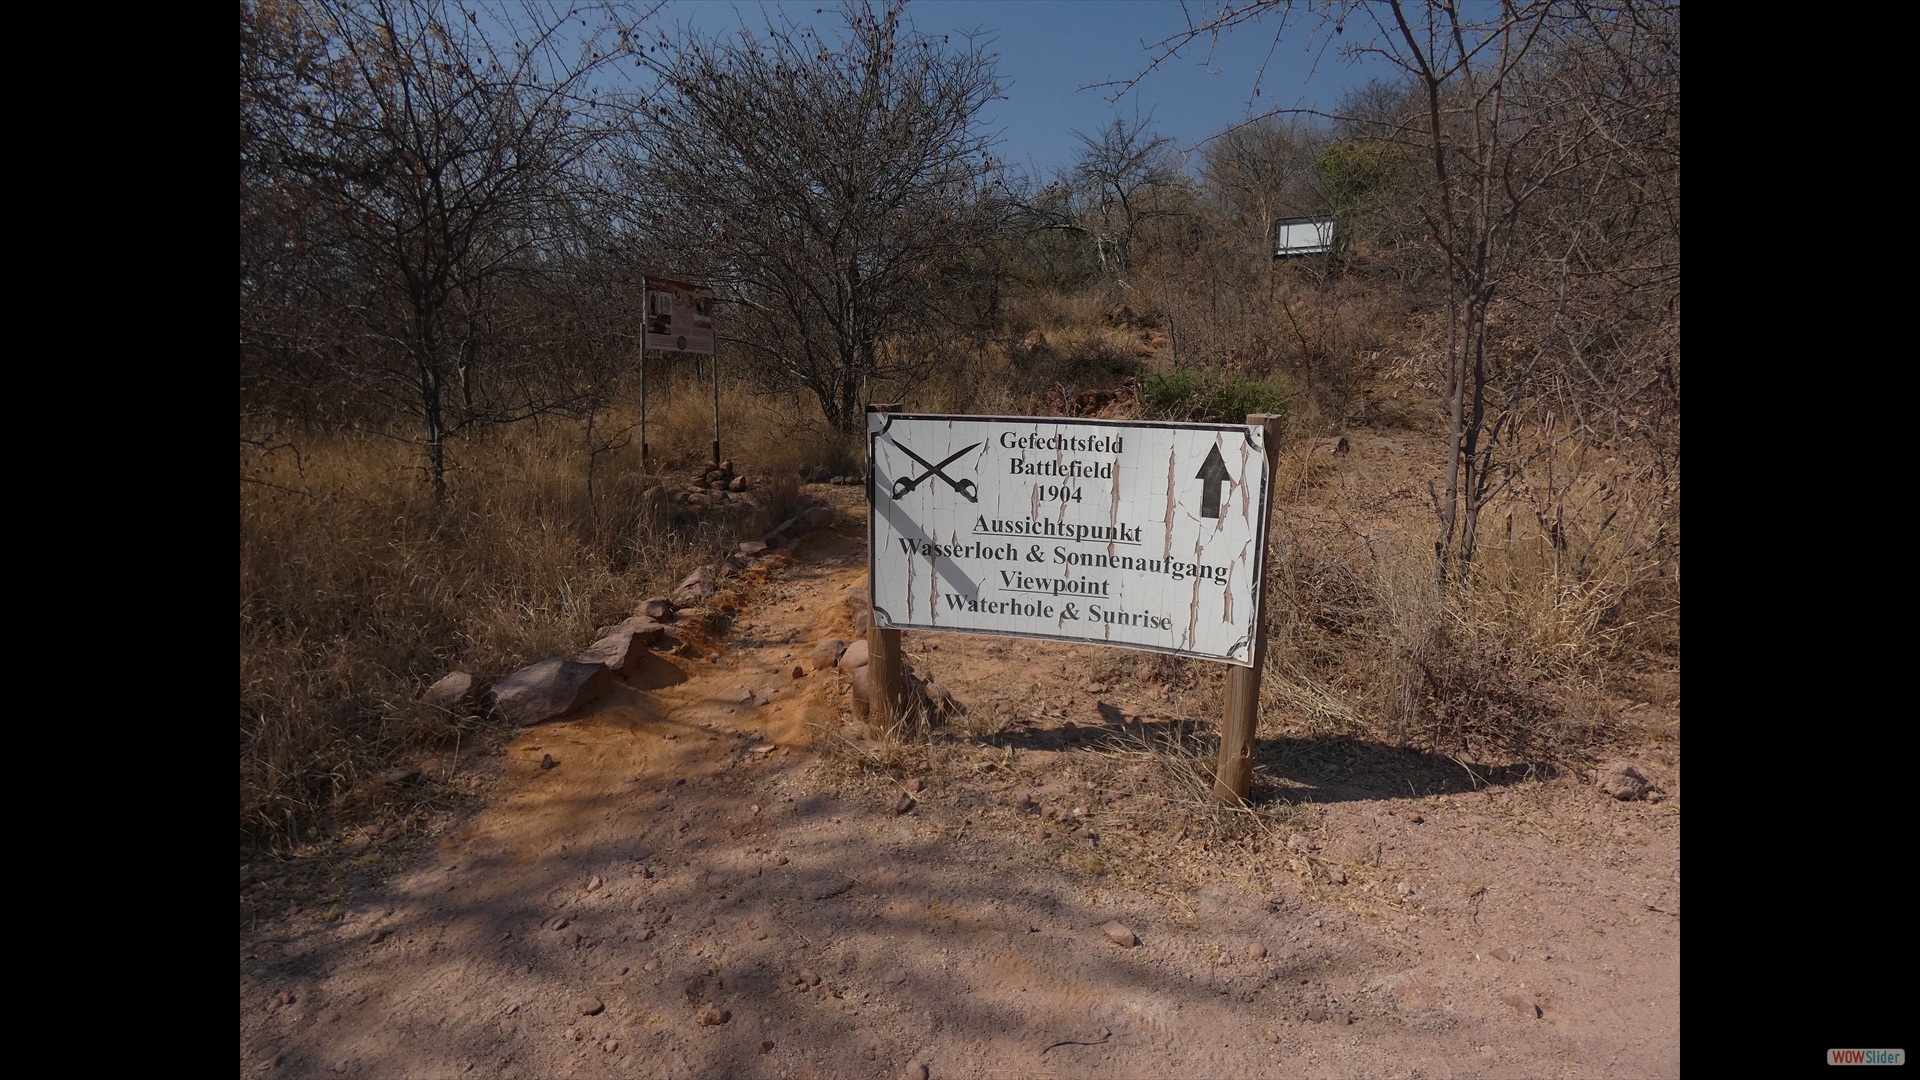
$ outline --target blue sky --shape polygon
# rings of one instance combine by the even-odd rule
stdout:
[[[1374,77],[1392,78],[1394,71],[1376,58],[1356,66],[1302,28],[1289,27],[1276,43],[1276,17],[1225,33],[1210,61],[1204,38],[1148,76],[1116,104],[1117,87],[1082,88],[1139,74],[1152,57],[1148,47],[1186,28],[1188,18],[1176,0],[912,0],[906,11],[920,31],[936,34],[982,30],[998,63],[1005,99],[991,103],[983,120],[1004,139],[996,152],[1018,169],[1031,165],[1044,175],[1071,164],[1079,148],[1072,131],[1096,135],[1119,112],[1129,120],[1151,118],[1153,127],[1186,149],[1250,115],[1249,109],[1331,107],[1345,91]],[[707,33],[764,25],[765,14],[787,13],[799,25],[835,26],[838,0],[777,4],[674,0],[652,22],[653,26],[687,25]],[[1352,36],[1342,35],[1335,44],[1351,44]],[[1259,76],[1260,97],[1252,96]]]

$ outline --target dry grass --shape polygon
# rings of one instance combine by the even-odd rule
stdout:
[[[1482,539],[1470,575],[1436,583],[1429,523],[1383,524],[1377,494],[1356,489],[1348,465],[1296,445],[1283,455],[1278,471],[1285,504],[1275,518],[1269,561],[1270,645],[1263,697],[1263,732],[1327,739],[1368,737],[1486,760],[1579,761],[1617,731],[1603,689],[1648,654],[1677,654],[1678,566],[1657,491],[1621,454],[1607,458],[1608,472],[1569,467],[1574,479],[1555,490],[1549,512],[1534,512],[1542,493],[1526,488],[1482,516]]]
[[[426,686],[453,669],[490,681],[545,656],[570,654],[591,643],[597,627],[626,618],[636,601],[668,586],[694,564],[715,559],[742,536],[755,535],[796,510],[797,489],[790,479],[765,485],[756,509],[706,518],[674,513],[653,479],[639,474],[634,446],[592,455],[583,423],[546,421],[452,442],[447,499],[437,504],[421,479],[417,446],[368,432],[262,433],[242,442],[240,610],[241,839],[243,846],[285,847],[409,810],[374,780],[381,770],[499,735],[469,712],[449,713],[417,703]],[[678,422],[680,401],[666,412]]]

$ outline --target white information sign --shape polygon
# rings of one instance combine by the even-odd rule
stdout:
[[[710,288],[659,278],[647,278],[644,283],[646,296],[644,349],[675,351],[712,355],[715,351],[715,334],[713,320],[714,294]]]
[[[870,581],[876,626],[1046,638],[1169,652],[1250,666],[1260,601],[1265,533],[1271,496],[1263,429],[1259,426],[1095,421],[1028,417],[938,416],[869,412],[871,496]]]

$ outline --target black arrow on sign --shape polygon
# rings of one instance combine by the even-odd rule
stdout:
[[[1210,448],[1210,452],[1196,478],[1204,481],[1200,517],[1218,519],[1220,515],[1220,492],[1222,483],[1231,481],[1217,443]]]

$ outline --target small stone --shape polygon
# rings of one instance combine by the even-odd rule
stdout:
[[[1257,961],[1263,959],[1267,956],[1267,949],[1263,944],[1257,943],[1249,943],[1244,950],[1246,956],[1251,960]]]
[[[561,931],[567,929],[570,924],[570,920],[561,916],[552,921],[552,928],[556,931]]]
[[[388,931],[384,929],[378,929],[371,934],[368,941],[369,945],[376,945],[385,940],[388,935]]]
[[[856,669],[869,664],[869,651],[868,642],[863,639],[854,642],[847,647],[838,660],[838,665],[841,670],[850,674]]]
[[[1271,1044],[1278,1044],[1280,1040],[1278,1035],[1272,1030],[1265,1031],[1265,1040]]]
[[[427,704],[450,710],[472,703],[475,697],[475,682],[470,674],[456,671],[440,678],[423,694],[422,701]]]
[[[856,717],[865,717],[868,711],[870,701],[869,666],[864,664],[850,671],[850,686],[853,712]]]
[[[799,982],[809,986],[818,986],[821,982],[821,977],[811,969],[802,967],[797,973],[797,978]]]
[[[1420,824],[1424,822],[1424,816],[1421,814],[1416,812],[1408,816],[1407,820],[1411,823],[1416,824]]]
[[[805,671],[801,665],[795,665],[792,669],[791,674],[791,678],[798,679],[804,677]]]
[[[1035,833],[1036,838],[1040,840],[1045,840],[1051,838],[1052,832],[1044,826],[1036,826]]]
[[[1125,948],[1132,948],[1138,942],[1135,934],[1127,927],[1116,920],[1104,924],[1101,929],[1106,938],[1110,941]]]
[[[715,591],[715,571],[710,567],[700,567],[690,574],[676,588],[669,599],[678,609],[698,604],[712,597]],[[693,496],[703,502],[708,501],[706,496]]]
[[[1323,1008],[1317,1006],[1308,1009],[1306,1019],[1311,1022],[1318,1023],[1326,1022],[1328,1016],[1327,1011]]]
[[[1289,850],[1296,852],[1305,852],[1310,848],[1310,843],[1304,835],[1297,833],[1289,835],[1286,845]]]
[[[1531,995],[1523,991],[1513,990],[1502,994],[1501,1000],[1528,1019],[1534,1019],[1539,1017],[1541,1013],[1538,1003]]]
[[[904,785],[908,792],[918,793],[924,790],[925,784],[923,779],[916,777],[906,781]]]
[[[1396,884],[1395,890],[1398,895],[1404,898],[1412,895],[1413,890],[1410,885],[1403,881]]]
[[[1022,793],[1014,799],[1013,805],[1016,809],[1025,810],[1032,808],[1035,804],[1030,794]]]
[[[657,596],[641,601],[634,610],[635,615],[659,621],[665,621],[674,615],[676,608],[670,599],[664,596]]]
[[[1094,682],[1090,681],[1082,685],[1081,689],[1085,692],[1097,694],[1104,693],[1108,690],[1108,686],[1104,683]]]
[[[757,1053],[761,1055],[765,1055],[771,1053],[775,1044],[770,1040],[763,1040],[758,1044]]]
[[[620,1045],[616,1040],[610,1039],[604,1043],[603,1048],[604,1052],[611,1054],[617,1051]]]
[[[1653,788],[1650,780],[1631,763],[1623,760],[1617,760],[1605,764],[1596,774],[1595,784],[1602,793],[1623,801],[1643,799]]]
[[[1347,884],[1348,880],[1346,873],[1343,870],[1335,869],[1330,872],[1330,879],[1333,883],[1342,885]]]
[[[575,1007],[582,1016],[592,1016],[597,1015],[604,1011],[605,1005],[598,997],[590,995],[579,997],[575,1002]]]
[[[929,1080],[930,1072],[928,1065],[920,1062],[914,1062],[907,1065],[902,1075],[904,1080]]]
[[[1490,951],[1489,955],[1498,960],[1503,961],[1510,961],[1512,958],[1510,953],[1503,947],[1496,947]]]
[[[915,801],[910,794],[903,793],[895,804],[893,809],[896,814],[905,814],[913,810],[916,805]]]
[[[387,770],[381,774],[384,781],[390,784],[402,783],[417,778],[420,774],[420,770],[404,767]]]
[[[603,881],[598,875],[591,877],[586,886],[586,891],[590,893],[596,891],[603,885]]]
[[[848,643],[838,638],[828,638],[815,645],[810,656],[811,666],[816,670],[832,667],[838,663],[848,647]]]
[[[788,857],[782,855],[775,858],[775,865],[780,866],[788,865],[789,861]]]
[[[549,770],[556,767],[557,763],[550,753],[544,754],[539,767],[544,770]]]
[[[720,1009],[711,1004],[707,1004],[697,1011],[695,1018],[702,1026],[719,1026],[728,1023],[732,1017],[730,1011]]]

